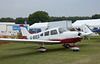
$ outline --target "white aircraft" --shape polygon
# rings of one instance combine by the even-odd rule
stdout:
[[[91,33],[91,34],[87,36],[98,36],[100,35],[96,32],[94,32],[85,24],[81,26],[81,30],[82,28],[83,32],[88,33],[92,32]]]
[[[20,25],[21,30],[23,38],[24,39],[12,39],[4,38],[0,38],[0,41],[14,42],[25,43],[32,43],[41,44],[43,45],[39,48],[37,49],[40,51],[46,51],[46,47],[45,49],[44,44],[63,44],[63,46],[71,49],[74,51],[79,51],[79,47],[75,45],[76,42],[81,41],[82,37],[91,34],[89,33],[80,32],[68,31],[62,29],[64,28],[57,28],[49,29],[45,31],[38,33],[34,34],[30,34],[26,29],[24,26],[25,25]],[[73,43],[73,46],[70,45],[70,43]]]

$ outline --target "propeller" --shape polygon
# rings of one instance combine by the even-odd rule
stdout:
[[[79,36],[83,35],[79,32],[78,35]]]

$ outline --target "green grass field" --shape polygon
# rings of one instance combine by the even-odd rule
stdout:
[[[80,48],[80,52],[74,52],[70,49],[64,48],[61,44],[59,45],[46,45],[44,46],[48,49],[47,50],[46,52],[40,52],[36,49],[40,47],[40,45],[36,44],[6,44],[0,45],[0,64],[100,64],[100,36],[94,36],[96,37],[91,37],[90,36],[91,40],[86,40],[82,39],[82,41],[77,43],[77,44]]]

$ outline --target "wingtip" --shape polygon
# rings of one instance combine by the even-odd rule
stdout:
[[[21,23],[20,27],[24,27],[23,23],[22,25]]]

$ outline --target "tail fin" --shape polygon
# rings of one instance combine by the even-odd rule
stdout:
[[[91,29],[85,24],[81,26],[81,27],[83,31],[83,32],[88,33],[93,33]]]
[[[28,32],[24,26],[25,25],[20,25],[21,30],[23,38],[24,39],[28,39],[28,38],[30,35],[30,33]]]

